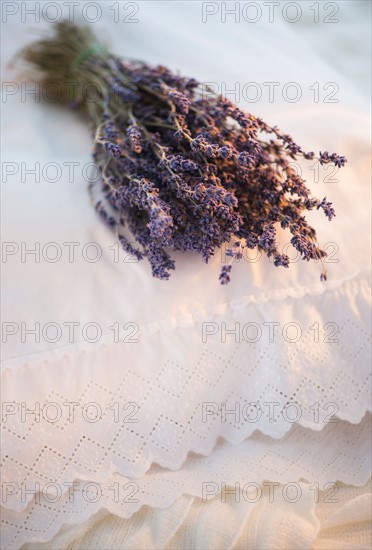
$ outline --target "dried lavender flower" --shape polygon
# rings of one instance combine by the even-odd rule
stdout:
[[[296,174],[291,165],[294,159],[314,160],[314,152],[305,152],[291,137],[268,125],[261,119],[243,111],[220,95],[203,95],[201,85],[196,80],[179,76],[163,66],[152,67],[144,63],[123,61],[98,45],[90,30],[66,21],[55,24],[53,37],[29,45],[23,56],[43,73],[44,85],[51,82],[61,88],[60,99],[84,113],[92,125],[94,140],[93,156],[101,175],[100,198],[95,206],[102,220],[116,231],[123,248],[139,260],[147,256],[155,278],[168,279],[175,265],[169,254],[172,250],[199,253],[206,262],[224,244],[235,240],[233,247],[226,250],[231,262],[222,266],[219,279],[222,285],[230,281],[233,260],[242,258],[244,247],[257,248],[272,257],[275,266],[289,267],[289,257],[279,253],[276,240],[278,226],[291,232],[291,244],[305,260],[321,260],[327,254],[316,245],[316,232],[305,219],[304,212],[320,208],[330,221],[335,215],[332,205],[326,198],[320,201],[312,196],[303,179]],[[318,160],[322,164],[332,163],[339,168],[346,164],[345,156],[319,152]],[[98,101],[88,101],[82,92],[92,82],[99,90]],[[124,237],[122,229],[126,224],[138,244],[138,250]],[[328,279],[324,268],[320,280]],[[65,91],[66,83],[70,83],[68,96]]]

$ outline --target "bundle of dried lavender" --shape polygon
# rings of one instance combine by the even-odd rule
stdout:
[[[321,280],[327,279],[322,258],[327,254],[316,245],[316,232],[307,222],[303,214],[306,210],[322,209],[330,221],[335,214],[330,202],[313,198],[303,179],[293,170],[293,160],[299,157],[309,160],[316,158],[313,152],[305,152],[291,138],[258,118],[241,110],[226,98],[201,92],[201,85],[196,80],[179,76],[162,66],[151,67],[143,63],[122,61],[99,45],[89,29],[62,21],[55,26],[53,37],[31,44],[24,52],[24,58],[42,71],[44,85],[52,84],[59,89],[61,100],[84,112],[92,124],[94,133],[94,158],[100,172],[102,186],[100,199],[95,206],[102,219],[115,230],[124,249],[139,259],[147,257],[155,277],[166,280],[175,265],[169,254],[171,250],[198,252],[206,262],[225,243],[234,243],[228,250],[231,262],[222,266],[220,280],[223,285],[229,282],[232,260],[241,258],[244,247],[257,248],[273,258],[275,266],[289,267],[289,257],[279,253],[276,241],[276,227],[287,228],[291,234],[291,243],[305,260],[319,259],[323,265]],[[346,158],[323,151],[317,158],[321,164],[333,163],[338,167],[344,166]],[[137,250],[124,235],[123,226],[128,226],[138,245]],[[89,99],[85,91],[94,84],[96,100]]]

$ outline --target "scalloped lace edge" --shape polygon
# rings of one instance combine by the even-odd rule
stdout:
[[[93,481],[99,483],[105,483],[113,476],[117,475],[125,478],[129,480],[136,480],[141,479],[148,474],[152,467],[159,467],[163,470],[167,470],[171,472],[176,472],[182,469],[186,462],[190,454],[194,454],[199,455],[204,458],[211,456],[219,442],[234,446],[237,446],[247,440],[256,433],[269,437],[274,440],[278,441],[287,435],[291,429],[292,425],[288,423],[286,428],[282,434],[273,435],[263,430],[253,428],[249,435],[243,437],[239,440],[234,441],[224,436],[216,436],[206,450],[195,447],[183,452],[179,461],[175,463],[174,458],[170,464],[160,460],[156,461],[147,460],[144,464],[144,469],[137,477],[129,477],[116,466],[111,460],[109,466],[109,473],[102,475],[96,475]],[[314,424],[318,428],[313,428],[309,423],[299,421],[295,424],[319,433],[326,428],[327,424]],[[360,424],[368,414],[371,414],[372,410],[370,409],[364,411],[359,418],[354,421],[335,415],[335,417],[354,425]],[[14,510],[11,506],[0,505],[7,509],[19,512],[27,508],[28,504],[33,501],[33,496],[27,496],[23,506]],[[73,469],[71,477],[85,481],[92,481],[91,477],[84,475],[76,469]],[[67,494],[68,488],[66,489],[62,494]],[[340,479],[339,482],[345,482]]]
[[[79,516],[79,522],[67,521],[60,524],[56,524],[46,536],[41,535],[32,537],[22,542],[22,546],[28,543],[47,542],[53,539],[65,526],[74,525],[81,526],[95,516],[104,513],[112,514],[122,519],[129,519],[140,510],[143,506],[149,506],[150,508],[164,510],[175,504],[177,500],[185,496],[192,498],[191,504],[195,498],[200,498],[200,495],[190,490],[181,490],[173,495],[162,503],[155,506],[150,504],[148,500],[144,500],[132,509],[130,512],[126,513],[119,508],[114,510],[109,506],[100,506],[95,510],[90,513],[88,508]],[[357,483],[352,483],[346,482],[347,485],[351,485],[355,487],[363,487],[370,480],[370,475]],[[304,477],[295,481],[306,484],[311,482]],[[256,482],[261,485],[265,481],[271,481],[267,478],[263,478]],[[258,502],[249,510],[246,521],[254,508]],[[281,483],[293,482],[293,478],[289,478]],[[335,483],[346,483],[338,478]],[[313,541],[315,539],[320,530],[320,525],[317,533],[314,534]],[[230,484],[226,483],[227,487]],[[111,479],[112,475],[107,481]]]

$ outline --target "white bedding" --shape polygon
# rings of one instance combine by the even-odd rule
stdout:
[[[290,430],[292,424],[276,413],[275,423],[265,413],[259,423],[211,421],[199,422],[203,401],[216,403],[279,402],[279,410],[293,402],[302,410],[298,423],[319,433],[325,425],[314,420],[313,405],[320,402],[321,412],[331,411],[341,420],[359,424],[370,407],[370,361],[369,354],[370,320],[370,153],[368,89],[368,2],[339,2],[338,23],[313,23],[312,2],[302,2],[302,20],[295,24],[285,23],[279,11],[272,24],[265,15],[257,24],[212,16],[203,24],[201,2],[155,2],[138,2],[137,24],[115,24],[110,2],[101,2],[102,17],[93,27],[116,53],[165,65],[196,78],[230,88],[250,82],[261,83],[262,100],[252,104],[240,98],[239,104],[288,132],[306,149],[335,151],[348,157],[348,166],[337,174],[338,183],[311,182],[315,195],[333,200],[338,215],[331,224],[319,214],[313,217],[320,243],[333,251],[328,283],[319,282],[320,266],[297,261],[288,271],[274,268],[268,260],[241,263],[234,268],[231,284],[224,288],[218,284],[219,254],[206,266],[197,257],[177,255],[176,270],[168,282],[154,280],[146,263],[114,263],[113,236],[98,220],[90,204],[82,169],[89,163],[91,142],[88,129],[74,114],[18,94],[4,95],[2,128],[5,139],[2,145],[3,174],[2,197],[2,232],[9,254],[3,261],[2,319],[18,330],[3,346],[2,401],[34,403],[77,401],[80,405],[94,400],[104,411],[102,423],[92,424],[78,416],[73,423],[23,422],[19,414],[9,414],[3,426],[4,481],[20,483],[25,479],[34,490],[38,481],[57,480],[61,483],[79,478],[103,483],[116,473],[127,478],[144,476],[154,462],[172,470],[180,469],[190,451],[213,457],[217,438],[243,445],[255,430],[279,439]],[[21,22],[21,10],[2,25],[3,82],[25,77],[4,66],[15,52],[48,26],[44,23]],[[220,333],[202,342],[202,323],[257,323],[263,332],[259,342],[220,341]],[[130,425],[113,425],[109,410],[112,403],[138,402],[141,415],[134,435]],[[57,530],[23,530],[20,540],[15,536],[21,517],[5,529],[7,548],[28,541],[48,540]],[[42,328],[54,322],[64,329],[57,343],[28,336],[22,343],[22,323],[29,329],[38,322]],[[111,326],[117,322],[139,325],[138,343],[114,344]],[[35,498],[32,490],[24,501],[14,498],[4,503],[7,513],[27,513]],[[280,93],[290,81],[300,85],[303,96],[297,104],[284,101]],[[103,332],[97,343],[84,342],[82,328],[87,323],[98,323]],[[47,242],[55,242],[62,251],[62,260],[54,264],[43,257]],[[301,339],[295,344],[283,338],[283,326],[295,322],[301,329]],[[331,479],[352,483],[347,471],[341,471],[324,453]],[[41,249],[40,262],[22,261],[22,247],[32,247],[39,241]],[[93,241],[103,254],[97,263],[84,260],[85,246]],[[61,179],[53,183],[42,169],[51,161],[61,164]],[[338,342],[331,344],[325,340],[327,322],[338,329]],[[274,342],[269,341],[264,322],[280,323]],[[266,82],[279,82],[274,102],[269,102]],[[24,172],[40,162],[40,183]],[[337,104],[321,101],[337,84]],[[69,262],[67,242],[77,242],[75,261]],[[66,163],[77,162],[74,181],[70,182]],[[65,322],[79,323],[72,342]],[[61,506],[54,527],[64,524],[67,516]],[[314,341],[314,323],[321,328],[320,342]],[[319,83],[320,102],[314,102],[314,83]],[[308,480],[306,471],[293,473],[296,480]],[[321,434],[315,434],[322,455]],[[330,11],[320,4],[321,17]],[[355,484],[366,483],[365,473]],[[348,425],[352,435],[357,426]],[[184,494],[192,492],[185,483]],[[273,480],[284,482],[278,475]]]

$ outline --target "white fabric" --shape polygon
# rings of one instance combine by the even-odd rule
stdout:
[[[93,27],[101,37],[100,29],[109,30],[112,46],[115,51],[154,62],[160,62],[205,81],[230,82],[272,81],[289,82],[294,73],[298,83],[306,90],[310,81],[337,81],[342,91],[341,100],[335,104],[307,101],[280,104],[265,102],[250,104],[241,97],[240,104],[294,135],[304,148],[327,149],[345,154],[349,161],[346,169],[337,172],[338,184],[310,183],[315,193],[333,198],[338,216],[331,224],[319,212],[314,215],[320,244],[334,243],[335,249],[329,268],[329,283],[319,283],[320,266],[315,263],[296,262],[287,270],[276,269],[264,258],[255,263],[242,262],[235,267],[232,283],[223,288],[218,282],[220,253],[206,266],[194,255],[176,255],[178,268],[168,282],[153,280],[147,263],[115,263],[112,247],[115,239],[99,221],[89,201],[83,167],[90,162],[91,139],[88,128],[74,114],[35,102],[28,95],[24,104],[20,93],[7,98],[2,128],[7,140],[3,153],[3,161],[20,161],[20,150],[27,169],[38,161],[42,168],[49,162],[59,162],[63,168],[61,180],[54,184],[44,178],[37,184],[33,175],[26,176],[27,183],[20,181],[21,169],[12,177],[8,176],[3,188],[3,199],[6,203],[3,222],[3,240],[19,244],[25,242],[28,248],[38,241],[41,247],[52,240],[63,249],[61,261],[52,264],[42,258],[38,264],[29,255],[25,264],[20,253],[9,257],[3,266],[4,278],[3,319],[32,326],[36,323],[76,321],[80,323],[74,343],[82,339],[82,326],[88,322],[99,322],[105,335],[113,323],[135,322],[140,326],[174,326],[178,321],[192,322],[195,318],[209,321],[213,312],[230,303],[243,306],[281,298],[318,294],[327,298],[344,283],[359,277],[361,272],[370,269],[368,258],[369,218],[365,206],[369,201],[368,177],[369,139],[366,100],[346,79],[316,57],[287,25],[267,23],[266,19],[249,29],[230,20],[223,24],[217,17],[203,24],[200,3],[144,3],[140,7],[139,24],[125,26],[125,34],[120,25],[109,25],[113,10],[103,9],[104,19]],[[58,343],[36,342],[31,336],[23,343],[19,334],[8,338],[3,354],[4,367],[10,367],[37,360],[37,354],[64,348],[62,353],[69,353],[69,337],[67,328]],[[14,17],[4,27],[5,60],[36,34]],[[333,314],[333,304],[327,304],[327,310],[317,307],[313,314],[306,308],[304,320],[296,310],[282,315],[282,304],[275,303],[268,313],[273,322],[308,321],[307,316],[312,314],[315,322],[318,314],[336,323],[338,316]],[[344,296],[344,314],[357,324],[357,332],[364,338],[366,306],[363,294],[357,306]],[[102,248],[102,259],[95,264],[83,260],[83,246],[93,241]],[[181,17],[184,29],[193,29],[192,46],[199,55],[190,55],[190,34],[180,31],[178,23]],[[69,183],[68,169],[63,163],[78,162],[73,183]],[[66,243],[76,242],[75,261],[70,264]],[[260,313],[254,306],[245,310],[245,319]],[[302,55],[308,55],[306,64],[292,55],[301,48]],[[271,44],[262,39],[265,33],[270,35]],[[225,39],[217,42],[213,37],[221,35]],[[44,26],[41,22],[36,28],[39,33]],[[283,245],[290,240],[283,236]]]
[[[313,171],[305,171],[315,195],[333,200],[338,214],[331,224],[318,213],[314,218],[320,244],[333,243],[335,263],[329,263],[329,282],[319,283],[320,265],[297,262],[288,270],[275,269],[266,259],[235,265],[230,286],[222,287],[218,284],[219,254],[206,266],[195,256],[176,255],[178,265],[169,282],[154,281],[145,263],[114,263],[113,236],[98,220],[90,204],[82,169],[90,162],[91,140],[87,126],[72,113],[16,95],[5,98],[1,128],[7,139],[2,148],[3,162],[25,162],[14,176],[3,177],[3,241],[30,248],[54,241],[64,252],[58,263],[34,262],[29,255],[25,264],[19,252],[3,262],[2,320],[31,328],[35,324],[79,322],[73,343],[66,329],[57,343],[21,339],[21,330],[3,346],[2,400],[33,408],[51,401],[60,404],[65,414],[60,422],[35,422],[30,414],[24,422],[18,410],[3,423],[3,479],[8,482],[69,481],[76,479],[106,482],[115,471],[128,478],[149,475],[154,462],[173,470],[180,469],[190,451],[210,455],[208,467],[220,472],[218,437],[242,446],[231,447],[226,457],[264,441],[268,446],[277,445],[261,433],[283,439],[283,455],[275,458],[285,482],[285,465],[293,459],[291,423],[282,415],[288,403],[294,403],[301,413],[296,430],[313,429],[310,438],[318,451],[308,463],[300,461],[292,482],[319,473],[320,463],[338,480],[361,485],[368,476],[368,463],[361,460],[368,439],[359,435],[367,428],[362,420],[369,407],[370,266],[369,259],[369,145],[367,96],[360,83],[360,64],[327,57],[336,51],[331,36],[344,37],[354,12],[349,3],[342,3],[340,25],[317,25],[317,36],[329,41],[330,53],[320,58],[290,24],[278,19],[271,25],[265,17],[255,25],[214,18],[203,24],[200,3],[141,2],[137,25],[113,24],[108,4],[102,3],[103,17],[93,28],[120,54],[170,66],[185,74],[232,88],[236,82],[299,82],[305,95],[299,103],[267,102],[249,103],[240,98],[240,105],[292,134],[305,149],[337,151],[348,156],[348,167],[337,173],[338,183],[312,183]],[[82,521],[88,517],[43,508],[41,515],[30,514],[37,533],[18,527],[23,522],[25,505],[32,507],[32,493],[23,501],[9,499],[4,532],[13,545],[53,536],[64,522]],[[3,28],[3,57],[5,61],[47,26],[28,19],[23,24],[16,14]],[[242,409],[248,401],[260,404],[264,413],[258,422],[209,416],[206,423],[200,420],[204,401],[232,409],[237,402]],[[221,325],[224,321],[229,328],[257,322],[263,334],[257,343],[238,342],[230,335],[221,343]],[[48,162],[61,163],[62,177],[56,184],[28,176],[22,181],[22,170],[32,168],[39,161],[41,171]],[[336,82],[340,89],[338,104],[314,103],[308,86]],[[139,343],[113,343],[112,324],[137,323]],[[355,456],[338,454],[339,438],[322,439],[331,426],[351,431],[343,446],[354,443]],[[91,321],[102,326],[102,337],[97,344],[83,342],[82,326]],[[93,400],[104,412],[102,420],[94,424],[83,418],[81,408]],[[85,244],[97,242],[103,255],[96,264],[85,261],[82,255]],[[287,342],[282,331],[289,322],[302,327],[298,343]],[[182,470],[173,497],[192,493],[191,483]],[[202,342],[202,322],[218,323],[218,333]],[[137,424],[128,424],[124,404],[138,403]],[[67,420],[65,402],[78,401],[74,422]],[[337,342],[328,344],[326,324],[337,327]],[[324,424],[331,414],[355,424]],[[279,323],[272,343],[265,322]],[[65,243],[78,242],[72,264]],[[113,422],[113,403],[120,404],[120,422]],[[79,162],[71,183],[67,163]],[[273,420],[268,413],[267,402],[277,404]],[[319,323],[319,343],[311,327]],[[15,73],[6,70],[4,80],[12,80]],[[232,519],[246,512],[236,507]],[[310,532],[315,536],[313,519],[309,519]],[[190,505],[189,497],[183,497],[186,511]],[[318,402],[319,420],[313,417]],[[266,536],[258,524],[258,536]],[[338,457],[333,470],[331,457]],[[274,479],[268,470],[266,479]]]
[[[276,487],[274,503],[270,497],[269,486],[263,486],[261,499],[254,506],[237,505],[234,498],[227,497],[225,502],[221,503],[221,493],[206,503],[197,497],[183,495],[170,507],[165,509],[144,507],[128,520],[123,519],[103,511],[81,526],[65,526],[53,540],[46,543],[30,543],[23,546],[21,550],[78,550],[82,548],[97,550],[108,547],[112,550],[137,549],[160,549],[171,550],[189,548],[200,550],[211,549],[258,550],[262,549],[285,550],[311,549],[316,550],[369,550],[371,541],[370,520],[371,498],[371,482],[360,488],[339,485],[336,499],[329,503],[329,492],[320,491],[318,503],[312,498],[307,483],[299,483],[305,497],[299,503],[293,504],[282,499],[284,486]]]
[[[236,446],[220,442],[211,456],[205,457],[191,454],[180,469],[172,471],[155,466],[139,479],[134,480],[115,474],[98,482],[100,478],[91,471],[86,473],[86,478],[62,477],[62,472],[48,472],[49,454],[41,459],[43,470],[35,463],[32,472],[19,467],[14,493],[11,484],[2,513],[4,524],[4,542],[6,548],[18,548],[27,540],[44,541],[51,539],[65,523],[82,524],[103,508],[122,518],[128,518],[145,505],[155,508],[168,508],[185,493],[208,501],[225,486],[236,488],[236,508],[232,514],[235,523],[261,500],[257,487],[267,480],[277,485],[288,484],[288,488],[281,492],[281,498],[292,502],[299,516],[308,513],[309,499],[314,499],[322,489],[328,490],[331,502],[337,496],[339,481],[358,486],[364,485],[370,477],[371,449],[370,414],[357,426],[344,422],[329,423],[320,433],[294,425],[292,429],[283,439],[275,440],[258,433]],[[25,509],[26,491],[38,487],[38,493]],[[226,547],[222,534],[217,530],[215,536],[222,548]],[[303,490],[298,488],[299,480],[305,480],[309,483]],[[163,536],[168,537],[170,533],[164,528]],[[272,486],[274,502],[276,488]],[[72,481],[76,482],[76,487],[71,486]],[[221,501],[221,514],[224,507]],[[213,508],[208,511],[213,515]]]
[[[62,482],[81,477],[104,481],[114,470],[128,477],[138,477],[144,474],[154,462],[171,469],[179,469],[190,450],[205,455],[210,453],[220,436],[236,445],[257,430],[275,437],[283,436],[295,421],[314,430],[322,430],[333,416],[358,423],[369,406],[367,369],[368,363],[368,348],[358,332],[347,346],[355,324],[344,318],[343,332],[348,336],[342,344],[301,343],[276,346],[260,342],[254,346],[246,344],[211,342],[197,346],[201,339],[201,325],[148,335],[137,344],[113,344],[90,351],[72,352],[53,361],[7,370],[3,376],[3,398],[8,404],[3,430],[3,450],[7,453],[5,477],[13,481],[28,472],[27,477],[32,485],[40,477],[46,476]],[[340,321],[343,315],[345,293],[339,290],[338,305],[326,298],[306,297],[299,302],[281,303],[282,313],[288,308],[304,317],[306,310],[315,311],[315,307],[333,307]],[[220,321],[237,322],[247,314],[244,308],[241,314],[219,316]],[[353,296],[353,286],[346,286],[357,310],[362,299],[360,290]],[[260,305],[261,316],[252,317],[257,320],[270,318],[268,305]],[[25,416],[22,412],[22,402],[31,411]],[[351,377],[349,364],[354,364],[358,357]],[[189,346],[189,352],[186,358],[183,350]],[[300,359],[304,370],[298,368]]]
[[[207,267],[191,255],[178,257],[178,268],[169,282],[153,280],[145,263],[114,263],[111,248],[114,239],[97,218],[89,203],[85,181],[31,184],[18,183],[11,177],[3,189],[7,207],[4,217],[4,240],[31,245],[53,241],[63,247],[64,242],[77,242],[77,261],[71,263],[66,253],[58,263],[28,261],[24,264],[20,253],[9,257],[4,265],[3,320],[17,323],[20,331],[4,344],[4,401],[26,402],[27,408],[48,402],[78,402],[80,407],[93,400],[104,411],[113,403],[135,402],[139,407],[137,428],[123,439],[117,437],[123,427],[112,422],[111,411],[99,423],[88,423],[77,413],[74,422],[32,422],[32,414],[25,423],[20,414],[11,415],[5,425],[5,446],[23,467],[29,468],[49,448],[55,471],[61,471],[62,462],[80,448],[69,475],[82,476],[86,454],[104,457],[96,475],[105,477],[116,466],[123,475],[141,476],[154,461],[166,467],[179,467],[189,451],[209,454],[219,436],[237,444],[256,429],[279,438],[291,427],[281,412],[288,402],[300,406],[300,424],[319,430],[323,424],[314,420],[313,405],[319,402],[322,414],[332,413],[356,424],[370,407],[368,398],[369,278],[365,239],[356,239],[347,221],[358,218],[358,233],[367,235],[366,140],[362,120],[361,102],[348,115],[347,135],[343,130],[346,104],[291,106],[290,112],[275,113],[275,123],[294,131],[300,140],[344,152],[350,160],[338,186],[331,189],[339,214],[332,224],[318,215],[319,235],[339,246],[339,262],[330,264],[330,281],[326,285],[319,282],[320,266],[298,262],[288,270],[277,270],[267,261],[237,264],[232,284],[225,288],[218,285],[219,253]],[[34,134],[40,124],[43,129],[28,146],[26,160],[89,161],[90,135],[71,114],[30,102],[20,105],[18,96],[13,96],[4,125],[9,144],[4,158],[17,158],[13,131]],[[185,57],[166,47],[158,59],[172,66],[177,62],[182,72],[212,78],[244,78],[238,62],[225,73],[225,47],[206,40],[219,28],[230,43],[229,56],[243,60],[245,50],[255,43],[255,29],[247,37],[237,24],[201,24],[199,9],[193,4],[167,7],[167,36],[173,41],[176,30],[169,23],[182,14],[201,28],[206,53],[188,67]],[[201,423],[201,410],[203,402],[226,403],[229,410],[237,401],[242,408],[248,402],[260,403],[265,413],[259,422],[223,422],[217,417]],[[31,334],[22,342],[22,321],[27,328],[57,322],[64,331],[57,343],[48,343],[42,334],[39,344]],[[140,21],[129,43],[134,55],[153,23],[151,17],[157,8],[145,3]],[[117,322],[138,324],[138,343],[113,343],[112,325]],[[82,342],[82,328],[88,322],[100,323],[103,335],[97,344]],[[104,252],[98,263],[85,262],[80,254],[85,243],[97,242]],[[263,335],[255,344],[243,341],[245,323],[256,323]],[[203,342],[202,323],[216,323],[219,332]],[[239,324],[240,343],[231,334],[221,343],[222,322],[229,330]],[[282,332],[292,322],[301,328],[301,339],[295,343],[288,342],[297,334]],[[113,26],[112,44],[125,52],[127,48]],[[268,417],[266,403],[279,403],[274,422]],[[79,323],[73,343],[69,343],[68,321]],[[52,122],[62,131],[50,141],[46,128]],[[211,44],[222,65],[208,66]],[[268,322],[278,323],[271,343]],[[298,80],[306,78],[304,70],[296,64]],[[318,323],[320,328],[319,343],[312,327]],[[350,189],[358,185],[358,191],[350,202]],[[326,340],[336,329],[336,343]],[[179,37],[180,51],[188,39]],[[123,458],[109,455],[113,447]],[[73,143],[69,133],[79,131]],[[246,338],[255,338],[254,328]],[[18,29],[10,24],[7,33]],[[165,23],[158,13],[160,28]],[[305,73],[312,72],[310,61]],[[347,85],[342,93],[348,98]],[[14,476],[12,467],[6,475]]]

